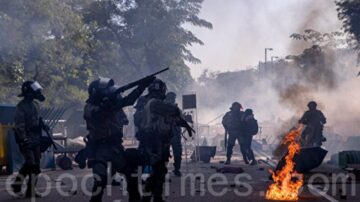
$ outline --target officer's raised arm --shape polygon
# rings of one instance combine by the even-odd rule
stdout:
[[[142,81],[138,86],[136,89],[135,89],[129,94],[121,99],[118,99],[116,105],[114,105],[115,110],[116,109],[120,109],[124,107],[134,105],[136,101],[150,84],[154,81],[156,77],[148,77]]]

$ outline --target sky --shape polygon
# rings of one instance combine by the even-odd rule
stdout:
[[[299,33],[308,28],[323,32],[329,32],[341,29],[341,23],[337,17],[336,6],[333,0],[204,0],[203,7],[199,16],[213,23],[213,29],[211,30],[189,26],[188,28],[206,44],[202,46],[196,45],[189,47],[195,56],[201,59],[202,63],[197,65],[189,64],[193,78],[197,78],[203,70],[208,69],[212,71],[231,71],[245,69],[256,66],[260,60],[264,62],[264,47],[270,47],[275,50],[269,53],[268,58],[275,56],[284,57],[291,54],[299,53],[304,47],[297,44],[298,42],[289,38],[292,33]]]

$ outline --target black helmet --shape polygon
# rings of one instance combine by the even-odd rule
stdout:
[[[175,99],[177,95],[176,94],[175,92],[169,92],[166,94],[166,98],[167,97],[174,99]]]
[[[162,96],[164,98],[166,94],[167,88],[166,84],[161,80],[160,79],[156,79],[149,85],[148,90],[149,94],[154,94]]]
[[[113,79],[100,77],[100,78],[91,82],[88,88],[89,97],[95,97],[99,96],[101,97],[105,96],[110,92],[112,87],[114,87],[114,83],[115,84]]]
[[[246,109],[245,112],[246,115],[252,115],[253,114],[253,110],[251,109]]]
[[[168,92],[166,95],[165,102],[172,104],[175,104],[176,102],[176,94],[173,92]]]
[[[232,103],[232,106],[230,108],[230,110],[241,110],[242,109],[242,105],[238,102],[236,102]]]
[[[307,107],[311,110],[313,110],[317,108],[317,103],[314,101],[310,101],[307,106],[309,106]]]
[[[42,102],[43,100],[44,102],[45,98],[42,94],[41,92],[43,89],[41,85],[36,81],[25,81],[22,85],[21,90],[21,94],[17,96],[20,97],[26,97],[30,98],[37,99]]]

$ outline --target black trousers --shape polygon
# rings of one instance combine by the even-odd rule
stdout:
[[[20,149],[25,161],[20,170],[18,176],[17,176],[13,185],[17,186],[21,188],[21,186],[23,183],[26,177],[29,176],[29,179],[27,185],[27,194],[33,194],[35,190],[34,191],[38,175],[41,173],[40,166],[40,157],[41,159],[40,145],[36,144],[38,145],[33,145],[29,147],[24,148],[20,148]]]
[[[243,159],[245,163],[249,163],[249,160],[253,160],[254,159],[254,155],[251,149],[252,137],[247,137],[241,134],[231,133],[229,133],[229,136],[227,148],[227,159],[231,159],[233,152],[233,147],[235,146],[236,142],[237,141],[240,147],[240,151],[242,155]]]
[[[171,145],[173,153],[174,163],[174,170],[180,170],[181,166],[182,156],[182,150],[181,135],[174,135],[171,141]]]
[[[94,156],[95,157],[93,166],[94,182],[93,188],[92,190],[93,194],[90,201],[93,202],[101,202],[103,194],[107,184],[107,178],[108,172],[107,174],[108,163],[111,163],[112,171],[111,175],[113,175],[117,172],[125,175],[127,182],[127,190],[129,194],[129,201],[134,200],[140,200],[140,195],[138,189],[138,181],[136,177],[131,176],[132,172],[129,168],[129,166],[125,157],[125,151],[120,146],[116,146],[107,143],[103,143],[96,146]]]
[[[162,202],[163,188],[165,182],[165,178],[168,171],[167,168],[167,164],[169,160],[170,154],[170,149],[171,139],[166,139],[170,135],[155,133],[157,132],[147,132],[149,133],[144,133],[143,137],[140,139],[139,150],[142,154],[144,160],[144,164],[151,167],[150,177],[146,180],[144,190],[145,192],[142,201],[145,202],[150,202],[152,198],[154,202]]]
[[[255,158],[252,148],[251,148],[253,136],[251,135],[244,137],[244,141],[242,145],[241,143],[241,151],[243,156],[245,155],[248,161],[254,161],[255,159]]]

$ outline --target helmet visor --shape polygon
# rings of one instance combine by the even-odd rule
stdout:
[[[32,83],[31,86],[32,90],[35,92],[43,90],[42,86],[36,81]]]

